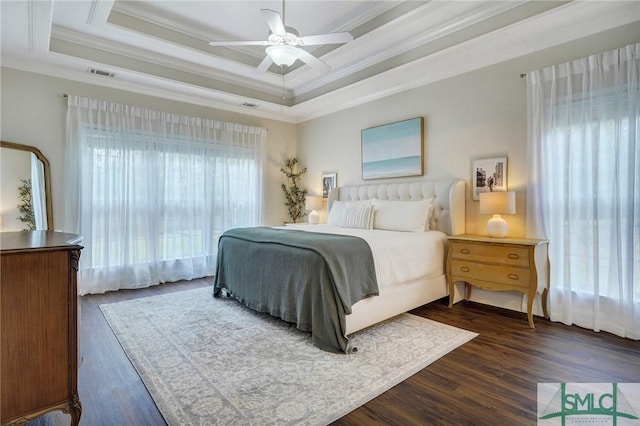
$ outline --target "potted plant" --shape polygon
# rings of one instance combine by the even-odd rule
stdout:
[[[31,179],[21,179],[22,184],[18,187],[19,195],[19,201],[17,208],[20,213],[18,220],[26,224],[27,228],[25,230],[36,230],[35,217],[33,207],[32,190]]]

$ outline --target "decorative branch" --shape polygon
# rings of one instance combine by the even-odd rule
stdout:
[[[307,167],[300,169],[298,167],[298,159],[294,157],[286,159],[280,170],[286,177],[288,181],[288,186],[282,183],[281,187],[285,195],[285,205],[288,209],[288,213],[294,223],[296,223],[298,219],[305,216],[306,212],[304,211],[305,203],[305,198],[307,194],[307,190],[299,187],[299,181],[302,175],[307,171]]]

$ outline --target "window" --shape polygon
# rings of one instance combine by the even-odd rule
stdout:
[[[547,237],[550,241],[550,315],[552,320],[610,332],[625,337],[640,339],[640,73],[638,69],[640,54],[640,42],[623,48],[532,72],[527,75],[528,93],[528,148],[527,226],[529,235]]]
[[[71,202],[77,209],[79,233],[84,237],[84,248],[80,263],[80,286],[82,293],[148,286],[162,282],[203,277],[214,274],[218,238],[227,228],[260,225],[262,213],[262,180],[264,129],[173,115],[108,103],[93,105],[91,100],[69,99],[73,117],[70,135],[71,149],[68,161],[70,169]],[[77,168],[77,181],[73,182],[73,168]]]

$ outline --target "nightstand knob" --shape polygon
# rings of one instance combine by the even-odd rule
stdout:
[[[470,268],[469,268],[465,266],[466,267],[462,267],[459,269],[463,272],[469,272],[470,270]]]
[[[508,277],[509,278],[514,280],[518,280],[519,278],[520,277],[516,274],[511,273],[507,275]]]
[[[459,251],[463,254],[470,254],[470,250],[465,248],[463,249],[462,249]]]
[[[519,259],[520,256],[518,254],[514,253],[509,253],[508,256],[508,258],[513,259]]]

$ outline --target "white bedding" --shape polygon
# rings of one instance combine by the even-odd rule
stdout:
[[[288,225],[285,229],[290,229],[355,236],[364,239],[370,246],[373,256],[380,294],[383,295],[392,289],[419,279],[437,276],[444,274],[444,249],[446,242],[446,234],[440,231],[408,232],[344,228],[322,224],[316,225],[301,224],[297,225]]]

